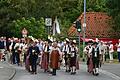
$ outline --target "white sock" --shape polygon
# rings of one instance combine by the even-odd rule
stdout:
[[[96,69],[96,73],[99,73],[99,69],[97,67]]]

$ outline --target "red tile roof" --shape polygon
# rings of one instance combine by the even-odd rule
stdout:
[[[91,38],[96,38],[94,37],[103,38],[111,38],[109,37],[114,36],[118,33],[115,33],[111,32],[112,29],[109,23],[109,20],[112,18],[110,17],[105,13],[101,12],[87,12],[86,15],[86,37]],[[75,29],[74,25],[72,25],[69,30],[68,33],[69,36],[72,36],[77,34],[76,27]],[[81,24],[83,24],[84,20],[84,16],[85,15],[81,14],[82,15],[77,18],[81,21]],[[81,31],[81,35],[82,37],[82,33]],[[83,27],[82,30],[83,32]]]

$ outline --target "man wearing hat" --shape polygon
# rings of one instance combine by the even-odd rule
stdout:
[[[62,51],[64,55],[65,64],[66,70],[66,72],[70,72],[69,60],[70,58],[69,54],[70,52],[70,42],[68,38],[66,38],[66,42],[65,40],[64,45]]]
[[[40,52],[38,47],[35,42],[33,43],[32,44],[31,48],[30,46],[28,50],[29,54],[29,58],[31,70],[32,75],[33,74],[37,74],[37,63],[38,55]]]
[[[72,44],[71,45],[70,58],[70,64],[71,70],[71,74],[76,74],[76,68],[77,64],[76,66],[77,60],[78,48],[76,46],[76,40],[73,40]]]
[[[97,75],[95,76],[99,75],[99,69],[98,71],[99,67],[99,65],[100,53],[98,45],[97,47],[98,43],[96,42],[94,42],[91,50],[92,55],[93,67],[93,75]]]

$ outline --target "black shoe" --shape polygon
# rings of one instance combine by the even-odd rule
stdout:
[[[96,73],[92,72],[93,75],[96,75],[94,74]]]
[[[51,74],[54,76],[56,76],[56,74]]]
[[[100,75],[98,74],[100,73],[96,73],[96,76]]]
[[[71,72],[71,76],[72,75],[75,73]]]
[[[76,74],[76,72],[73,73]]]
[[[77,72],[72,72],[71,75],[75,75],[76,73]]]
[[[68,72],[71,72],[71,70],[68,70]]]
[[[37,74],[37,72],[34,72],[34,74]]]
[[[68,70],[64,71],[67,72],[68,72]]]

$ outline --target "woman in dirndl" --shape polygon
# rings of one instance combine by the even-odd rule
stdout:
[[[94,72],[93,71],[93,66],[92,55],[91,50],[92,52],[92,47],[93,41],[88,41],[88,44],[86,48],[87,50],[87,64],[88,70],[86,70],[90,73]]]
[[[57,45],[57,42],[55,42],[54,41],[53,46],[50,52],[50,66],[52,70],[52,75],[56,76],[54,75],[56,75],[56,70],[59,69],[59,64],[61,57],[61,52]]]
[[[48,42],[45,42],[45,45],[43,47],[43,51],[41,64],[41,68],[44,69],[44,72],[48,71],[49,61],[49,49],[50,51]]]

